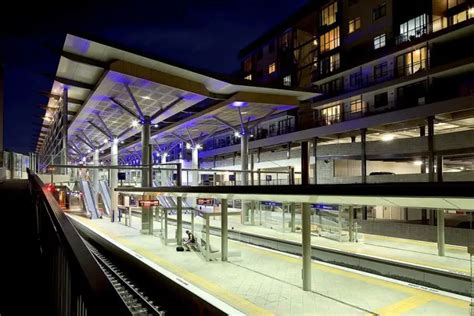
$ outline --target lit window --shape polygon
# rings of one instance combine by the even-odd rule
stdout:
[[[377,49],[385,46],[386,44],[386,38],[385,34],[381,34],[381,35],[374,37],[373,44],[374,42],[374,49]]]
[[[427,68],[427,47],[423,47],[407,53],[406,53],[397,57],[397,74],[400,76],[406,75],[410,75]]]
[[[336,123],[340,121],[341,107],[341,103],[337,105],[325,108],[320,111],[322,123],[325,125],[330,125]]]
[[[337,47],[339,47],[340,43],[339,31],[339,27],[337,27],[333,29],[320,36],[320,51],[323,52],[329,51]]]
[[[330,25],[336,22],[337,6],[337,2],[334,2],[324,7],[321,12],[321,26]]]
[[[358,17],[349,21],[349,34],[354,32],[360,28],[361,26],[361,22],[360,17]]]
[[[276,70],[276,65],[277,64],[273,63],[269,65],[268,69],[268,73],[271,74],[275,72]]]
[[[285,76],[283,79],[283,85],[287,86],[291,86],[291,75],[287,75],[289,76]]]
[[[250,74],[246,76],[243,78],[247,80],[252,80],[252,75]]]
[[[386,14],[386,5],[387,4],[383,3],[377,7],[373,9],[372,13],[373,21],[377,20],[380,18],[385,16]]]
[[[360,97],[358,98],[350,101],[350,112],[353,113],[365,112],[365,104]]]
[[[321,63],[320,68],[320,74],[326,74],[334,71],[340,68],[340,55],[341,54],[337,53],[335,54],[322,59],[320,63]]]
[[[397,44],[400,43],[405,42],[414,38],[418,38],[427,33],[427,22],[428,18],[426,14],[423,14],[406,22],[400,25],[400,35],[397,39]]]
[[[468,19],[474,18],[474,7],[472,7],[467,10],[461,12],[452,16],[452,24],[454,25],[462,22]]]

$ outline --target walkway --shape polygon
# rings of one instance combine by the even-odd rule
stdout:
[[[72,214],[73,219],[83,224],[98,233],[120,243],[131,251],[146,257],[150,260],[246,314],[253,315],[268,315],[272,314],[285,315],[357,315],[376,314],[391,315],[395,314],[414,315],[468,315],[469,304],[467,300],[458,296],[426,291],[416,286],[318,262],[313,262],[313,292],[305,292],[301,290],[301,258],[276,252],[233,241],[229,241],[229,251],[241,251],[241,257],[231,258],[229,263],[204,261],[198,253],[193,252],[177,253],[173,246],[164,246],[159,237],[139,234],[140,220],[134,216],[132,229],[120,223],[111,223],[108,219],[92,220]],[[219,238],[214,236],[210,238],[213,244],[219,245]]]

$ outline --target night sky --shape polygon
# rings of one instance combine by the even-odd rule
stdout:
[[[252,1],[248,0],[234,1],[228,0],[176,1],[126,1],[118,0],[114,1],[80,2],[65,1],[55,4],[48,1],[38,1],[34,5],[21,1],[10,1],[8,10],[2,9],[2,16],[0,20],[0,57],[5,67],[5,149],[26,153],[33,150],[44,112],[40,107],[47,104],[47,98],[41,95],[41,91],[49,92],[54,80],[46,75],[55,75],[62,46],[67,33],[73,33],[84,36],[91,35],[95,40],[118,44],[123,48],[169,60],[182,64],[224,74],[236,71],[239,67],[237,56],[239,50],[302,6],[307,0]]]

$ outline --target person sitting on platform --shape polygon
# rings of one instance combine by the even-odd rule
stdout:
[[[186,249],[186,251],[191,251],[191,247],[193,247],[195,245],[196,241],[194,235],[188,230],[186,230],[186,233],[188,237],[184,243],[183,245]]]

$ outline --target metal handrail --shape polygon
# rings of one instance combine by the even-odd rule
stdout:
[[[97,315],[101,314],[130,315],[130,311],[92,255],[76,230],[59,206],[56,200],[36,174],[27,169],[28,175],[29,188],[35,210],[36,232],[42,251],[42,259],[46,266],[50,267],[48,276],[51,281],[47,286],[52,296],[48,306],[52,306],[51,313],[61,315]]]

